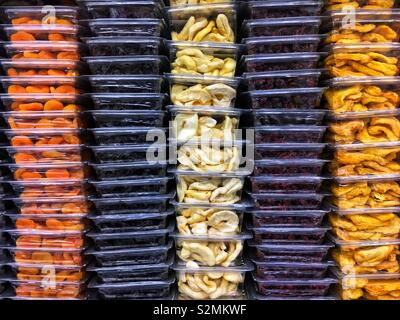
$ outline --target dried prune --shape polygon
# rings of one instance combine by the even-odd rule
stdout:
[[[317,1],[286,2],[271,2],[251,1],[248,6],[248,17],[252,19],[259,19],[289,17],[318,16],[320,14],[322,7],[321,3]]]
[[[117,95],[115,94],[92,94],[90,95],[93,102],[94,109],[99,110],[122,110],[126,111],[137,110],[161,110],[168,95],[164,94],[151,93],[145,94],[127,94],[121,93]]]
[[[89,76],[89,80],[91,84],[93,92],[102,93],[160,93],[162,86],[162,77],[155,75],[146,75],[124,76],[125,75],[118,76],[114,76],[104,75],[102,76]]]
[[[255,127],[255,142],[258,143],[320,143],[325,133],[326,127],[310,126],[268,126],[264,127]]]
[[[317,227],[321,225],[324,217],[327,212],[328,211],[320,210],[294,211],[278,211],[270,210],[272,211],[262,210],[254,210],[250,212],[250,221],[254,227],[275,226],[288,226],[286,227],[294,226],[313,227]]]
[[[317,192],[320,190],[322,182],[322,178],[315,176],[293,177],[285,177],[281,175],[276,177],[272,177],[268,176],[264,177],[263,176],[249,177],[250,185],[250,190],[254,193],[271,193],[276,192],[281,193],[290,192],[288,193],[299,192],[304,192],[308,193],[313,192]]]
[[[166,145],[152,145],[148,145],[130,146],[93,146],[89,147],[92,151],[96,160],[101,163],[120,162],[142,162],[147,161],[148,153],[152,154],[160,159],[166,160]]]
[[[160,10],[161,6],[159,1],[134,1],[112,2],[90,1],[82,1],[82,3],[87,9],[91,15],[93,19],[116,18],[127,18],[131,19],[136,18],[158,18],[161,14]]]
[[[327,162],[323,160],[300,159],[298,160],[294,159],[289,160],[256,160],[254,167],[254,176],[268,175],[289,176],[306,176],[313,177],[320,175],[322,172],[323,167]],[[289,187],[290,184],[292,187],[301,186],[301,182],[304,182],[304,186],[309,185],[312,181],[293,179],[290,182],[287,178],[285,181],[279,181],[275,179],[270,181],[263,181],[264,184],[270,182],[270,187],[274,184],[284,183],[287,182]],[[317,181],[313,181],[314,182],[310,184],[314,186]],[[307,187],[310,188],[311,186]]]
[[[245,26],[245,35],[249,37],[270,36],[268,37],[275,36],[302,35],[312,35],[319,34],[319,27],[322,19],[315,17],[291,17],[289,18],[258,19],[252,20],[248,20]]]
[[[306,264],[298,263],[270,262],[266,263],[253,260],[255,264],[255,269],[254,273],[258,278],[267,280],[280,279],[319,279],[324,278],[328,270],[329,264],[325,263],[320,263]]]
[[[291,88],[318,87],[319,79],[321,71],[312,70],[308,71],[298,70],[292,71],[273,71],[266,73],[262,72],[250,73],[245,73],[244,76],[247,86],[249,90],[259,90],[280,89]]]
[[[316,159],[320,158],[325,148],[326,144],[317,144],[313,143],[309,144],[292,144],[286,143],[284,144],[256,144],[254,147],[254,154],[255,160],[272,159],[282,159],[280,160],[289,159]]]
[[[96,143],[100,145],[111,145],[134,144],[142,144],[147,143],[154,142],[154,140],[148,142],[148,136],[149,132],[160,137],[165,137],[166,133],[166,129],[156,128],[136,128],[128,129],[118,128],[96,129],[91,130],[94,136]]]
[[[274,109],[270,110],[253,110],[253,126],[276,125],[321,125],[325,114],[325,110],[300,110],[292,111],[284,109]]]
[[[253,199],[255,208],[259,209],[294,210],[318,210],[321,206],[324,195],[311,193],[298,193],[294,194],[282,193],[265,193],[261,194],[250,194]]]
[[[119,111],[115,112],[106,110],[102,111],[94,111],[90,112],[93,118],[95,127],[102,128],[130,127],[147,127],[151,126],[156,127],[163,127],[164,123],[165,112],[161,111],[137,111],[123,112]]]
[[[125,180],[149,176],[156,177],[165,177],[166,175],[167,163],[160,163],[150,164],[146,162],[140,162],[136,163],[132,162],[128,163],[121,163],[114,163],[96,164],[92,163],[91,166],[95,171],[96,175],[99,180],[112,180],[116,179]]]
[[[285,243],[308,244],[320,244],[324,241],[325,235],[329,228],[319,227],[312,228],[312,227],[266,227],[254,228],[250,227],[254,234],[254,242],[257,244],[273,242],[274,243]]]
[[[318,47],[321,39],[319,36],[285,36],[281,37],[260,37],[250,38],[244,39],[248,54],[262,54],[303,52],[314,52],[318,51]]]

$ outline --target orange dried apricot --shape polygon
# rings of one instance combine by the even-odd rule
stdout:
[[[52,33],[48,35],[48,40],[51,41],[64,41],[67,39],[61,34],[56,33]]]
[[[39,59],[56,59],[57,57],[56,55],[48,51],[42,50],[37,54],[39,55],[37,55]]]
[[[16,163],[27,162],[36,162],[37,160],[33,155],[25,153],[16,153],[14,157]]]
[[[15,94],[26,93],[26,89],[22,86],[18,85],[10,85],[8,88],[8,93],[13,94]]]
[[[19,76],[32,76],[36,75],[36,74],[35,70],[29,70],[25,71],[21,71],[19,72]]]
[[[33,143],[29,137],[25,136],[14,136],[11,140],[11,144],[14,146],[29,146],[33,145]]]
[[[41,111],[45,108],[44,107],[42,103],[34,102],[32,103],[22,103],[18,106],[21,111]]]
[[[68,85],[62,85],[56,88],[55,87],[54,93],[65,94],[76,94],[78,93],[76,89],[72,86]]]
[[[48,252],[36,251],[37,252],[33,252],[31,256],[31,259],[38,263],[48,264],[52,264],[53,263],[53,259],[52,255]]]
[[[62,103],[56,100],[48,100],[45,104],[44,106],[44,110],[47,111],[55,111],[63,110],[63,106],[64,107]]]
[[[79,107],[77,105],[73,104],[68,104],[70,105],[65,106],[63,110],[68,111],[79,111]]]
[[[50,93],[50,89],[49,86],[41,85],[35,85],[33,86],[27,86],[26,88],[26,92],[29,93],[44,93],[42,94]]]
[[[22,17],[18,18],[15,18],[11,20],[11,22],[13,25],[26,24],[27,24],[27,22],[31,19],[28,17]]]
[[[35,127],[39,129],[45,129],[52,128],[54,127],[53,122],[48,119],[44,118],[42,119],[41,119],[36,123]]]
[[[23,54],[23,58],[30,59],[36,59],[40,58],[40,52],[39,54],[35,52],[28,51],[24,51]]]
[[[30,236],[20,236],[16,241],[16,243],[17,247],[30,248],[35,248],[40,247],[42,240],[40,236],[32,235],[28,235]]]
[[[10,40],[13,42],[16,41],[35,41],[36,39],[33,35],[27,32],[23,31],[17,31],[17,32],[13,34],[10,36]]]
[[[16,225],[17,229],[35,229],[36,224],[35,223],[33,220],[29,219],[17,219],[16,221]]]
[[[80,58],[80,56],[75,52],[61,52],[57,54],[57,59],[64,60],[79,60]]]
[[[11,77],[16,76],[18,76],[18,73],[16,69],[14,68],[9,68],[7,71],[7,75]]]
[[[57,136],[50,138],[47,143],[48,144],[54,145],[55,144],[61,144],[65,141],[64,140],[62,136]]]
[[[68,170],[64,169],[50,169],[46,171],[46,177],[50,179],[66,179],[70,178],[70,174]]]

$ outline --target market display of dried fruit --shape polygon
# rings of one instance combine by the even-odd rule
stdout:
[[[356,9],[360,8],[361,9],[368,9],[372,10],[376,9],[393,8],[395,4],[395,0],[340,0],[328,0],[326,4],[326,9],[329,10],[340,10],[347,7],[352,7]]]

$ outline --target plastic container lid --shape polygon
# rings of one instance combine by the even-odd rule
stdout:
[[[248,272],[253,270],[254,269],[253,265],[249,262],[248,261],[241,265],[225,267],[219,266],[215,266],[211,267],[207,266],[201,266],[191,267],[184,265],[176,263],[172,265],[172,269],[177,272],[192,273],[204,273],[219,272],[223,273],[228,272]]]
[[[211,236],[205,235],[196,235],[190,234],[192,235],[176,233],[177,232],[170,234],[170,237],[174,238],[175,241],[205,241],[209,242],[228,241],[242,241],[247,240],[252,238],[252,235],[248,233],[243,233],[236,235],[215,235]]]

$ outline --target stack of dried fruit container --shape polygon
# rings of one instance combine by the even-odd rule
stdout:
[[[399,52],[400,12],[396,9],[392,9],[393,1],[375,2],[371,8],[367,2],[366,6],[356,10],[354,15],[350,17],[352,23],[345,23],[349,17],[339,12],[329,11],[331,29],[324,40],[328,54],[324,61],[331,80],[326,83],[329,87],[325,94],[326,106],[330,110],[327,140],[332,146],[333,160],[330,166],[330,173],[333,179],[331,204],[332,212],[328,217],[333,229],[330,236],[335,245],[332,257],[336,264],[334,271],[339,280],[339,293],[342,299],[398,300],[400,285],[399,249],[400,223],[399,215],[400,205],[400,118],[398,110],[400,81],[398,76],[399,70]],[[381,4],[390,8],[376,8]],[[340,10],[340,4],[333,7]]]
[[[92,132],[95,143],[90,148],[95,160],[90,164],[95,177],[89,181],[95,193],[91,198],[96,210],[90,217],[95,229],[88,234],[93,246],[87,253],[95,259],[87,270],[95,276],[87,286],[93,290],[93,298],[106,299],[169,299],[173,298],[172,285],[176,279],[169,273],[173,258],[171,249],[172,243],[168,237],[174,226],[168,223],[173,212],[168,205],[173,194],[169,193],[171,179],[166,176],[166,160],[165,115],[164,106],[167,96],[162,93],[163,85],[162,74],[169,66],[163,37],[163,6],[161,1],[125,1],[121,2],[99,1],[78,1],[92,18],[81,22],[91,29],[93,36],[83,39],[87,46],[88,56],[84,57],[92,74],[89,78],[92,88],[91,98],[93,107],[89,113],[93,125]],[[152,135],[159,136],[158,144],[153,144]],[[149,159],[151,155],[158,159]]]
[[[176,178],[177,188],[177,200],[174,204],[176,213],[177,231],[173,235],[175,241],[177,260],[173,267],[177,275],[178,299],[201,299],[242,298],[244,293],[244,281],[246,272],[251,270],[251,266],[242,259],[244,240],[251,236],[242,232],[243,211],[245,207],[241,201],[243,184],[246,171],[239,168],[242,145],[236,138],[236,131],[239,127],[241,110],[235,109],[236,95],[239,79],[235,77],[236,65],[238,57],[238,46],[234,44],[236,39],[236,19],[237,7],[234,3],[194,5],[178,5],[178,1],[171,1],[168,13],[172,40],[169,44],[171,67],[171,74],[167,75],[169,81],[172,106],[167,107],[171,117],[170,148],[176,152],[177,168],[173,171]]]
[[[249,105],[253,112],[252,121],[255,131],[255,163],[253,176],[248,178],[249,193],[254,206],[249,212],[249,220],[247,226],[254,234],[254,240],[249,241],[249,256],[256,266],[252,276],[253,280],[248,286],[249,296],[254,299],[331,299],[327,294],[335,280],[327,275],[330,264],[325,260],[330,246],[323,243],[328,228],[323,225],[323,219],[328,211],[323,209],[322,172],[326,161],[321,159],[326,145],[321,143],[326,129],[322,124],[326,111],[319,110],[323,89],[319,85],[321,70],[316,69],[321,55],[317,52],[320,40],[318,33],[321,20],[318,16],[322,8],[322,3],[318,1],[289,1],[285,2],[257,1],[249,1],[246,12],[248,20],[244,21],[242,33],[247,55],[242,57],[241,68],[244,72],[245,91],[239,99]]]
[[[4,7],[2,13],[8,24],[2,26],[9,42],[4,44],[8,59],[1,61],[3,71],[6,76],[1,79],[5,94],[1,96],[5,111],[1,113],[9,128],[5,132],[11,145],[6,148],[11,159],[9,184],[15,196],[7,198],[7,242],[7,251],[10,257],[10,282],[15,292],[14,298],[31,299],[80,299],[85,279],[82,255],[85,245],[84,236],[85,226],[84,217],[89,210],[83,188],[85,172],[82,162],[80,134],[81,118],[79,102],[79,95],[83,90],[78,76],[82,69],[79,56],[77,9],[73,7],[54,7],[54,15],[45,15],[40,7]]]

